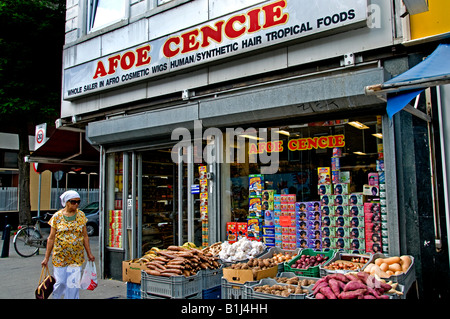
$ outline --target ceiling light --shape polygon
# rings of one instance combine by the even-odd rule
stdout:
[[[384,138],[383,137],[382,133],[376,133],[371,135],[374,135],[372,136],[379,138],[380,139]]]
[[[369,127],[357,121],[351,121],[353,122],[349,122],[348,124],[356,128],[361,129],[368,129]]]
[[[251,135],[246,135],[242,134],[244,135],[239,135],[239,136],[250,139],[257,140],[265,140],[262,138]]]
[[[276,133],[282,134],[288,136],[290,136],[290,133],[287,131],[283,130],[279,130],[277,131],[273,131]]]
[[[367,154],[363,152],[357,151],[358,152],[353,152],[354,154],[359,155],[367,155]]]

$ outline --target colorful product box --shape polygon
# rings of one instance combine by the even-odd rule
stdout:
[[[335,184],[340,183],[340,171],[338,170],[332,170],[332,183]]]
[[[321,250],[322,248],[322,241],[318,239],[310,239],[308,242],[308,247],[314,250]]]
[[[264,187],[263,175],[259,174],[252,174],[254,175],[249,175],[249,197],[260,197],[262,194]]]
[[[318,184],[330,184],[331,182],[331,172],[330,167],[319,167],[318,170]]]
[[[348,205],[364,205],[363,196],[363,194],[361,193],[353,193],[348,195]]]
[[[320,184],[322,185],[318,185],[318,195],[327,195],[325,194],[331,195],[332,193],[332,185],[330,184]]]
[[[275,190],[263,190],[262,193],[262,198],[264,202],[264,200],[267,201],[274,201],[274,198]]]
[[[340,171],[339,178],[339,183],[348,184],[351,182],[350,173],[349,171]]]
[[[379,184],[379,177],[378,173],[369,173],[368,176],[368,185],[373,186],[378,186]]]
[[[332,157],[331,160],[331,169],[332,171],[336,171],[340,170],[341,166],[340,165],[340,158],[338,157]]]
[[[349,236],[351,239],[365,239],[365,228],[363,227],[353,227],[349,229],[351,230],[350,231]]]
[[[237,240],[237,223],[235,222],[227,222],[226,225],[227,236],[227,240],[230,244],[236,242]]]
[[[247,237],[247,228],[248,226],[246,222],[237,222],[237,234],[238,238],[243,237]]]
[[[364,206],[362,205],[350,205],[352,206],[348,206],[349,210],[348,212],[349,216],[356,216],[356,217],[360,216],[364,216]]]
[[[373,196],[379,196],[379,187],[377,186],[373,186],[366,184],[364,184],[363,187],[363,193],[364,195]]]
[[[267,226],[273,226],[275,225],[274,220],[274,211],[270,210],[265,210],[263,214],[264,216],[264,225]]]
[[[343,205],[338,205],[333,207],[334,208],[333,215],[336,216],[349,216],[349,206]]]
[[[261,238],[262,235],[261,220],[257,218],[249,218],[247,221],[247,238],[251,240],[254,240],[261,241],[262,237]]]
[[[349,194],[349,184],[338,183],[333,186],[334,193],[335,195],[344,194]]]
[[[334,200],[334,205],[347,205],[348,203],[348,195],[335,195],[333,196]]]

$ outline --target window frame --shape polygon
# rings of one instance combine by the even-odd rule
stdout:
[[[93,5],[97,6],[96,7],[95,12],[100,1],[101,0],[86,0],[86,11],[85,9],[86,16],[86,24],[85,22],[86,30],[86,34],[90,34],[95,32],[109,27],[115,24],[129,19],[129,14],[130,0],[124,0],[124,13],[122,17],[117,19],[111,20],[110,22],[94,28],[95,18],[95,13],[93,16]]]

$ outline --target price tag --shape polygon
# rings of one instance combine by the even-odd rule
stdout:
[[[283,227],[291,227],[291,217],[289,216],[281,216],[279,217],[280,221],[280,225]]]

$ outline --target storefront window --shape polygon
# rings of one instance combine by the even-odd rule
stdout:
[[[277,128],[267,128],[267,134],[245,137],[245,154],[238,159],[237,144],[233,146],[235,150],[234,161],[222,164],[226,182],[222,192],[223,202],[222,207],[226,223],[227,239],[235,239],[244,235],[253,240],[263,241],[269,246],[275,246],[287,250],[293,250],[297,248],[328,249],[336,249],[348,252],[369,253],[384,252],[388,249],[387,244],[383,242],[382,230],[387,228],[386,219],[383,143],[382,137],[381,116],[369,116],[357,118],[281,126]],[[272,165],[276,164],[276,170],[269,174],[262,174],[262,168],[268,164],[261,161],[262,155],[271,155]],[[276,140],[271,140],[271,133],[276,130],[278,135]]]

